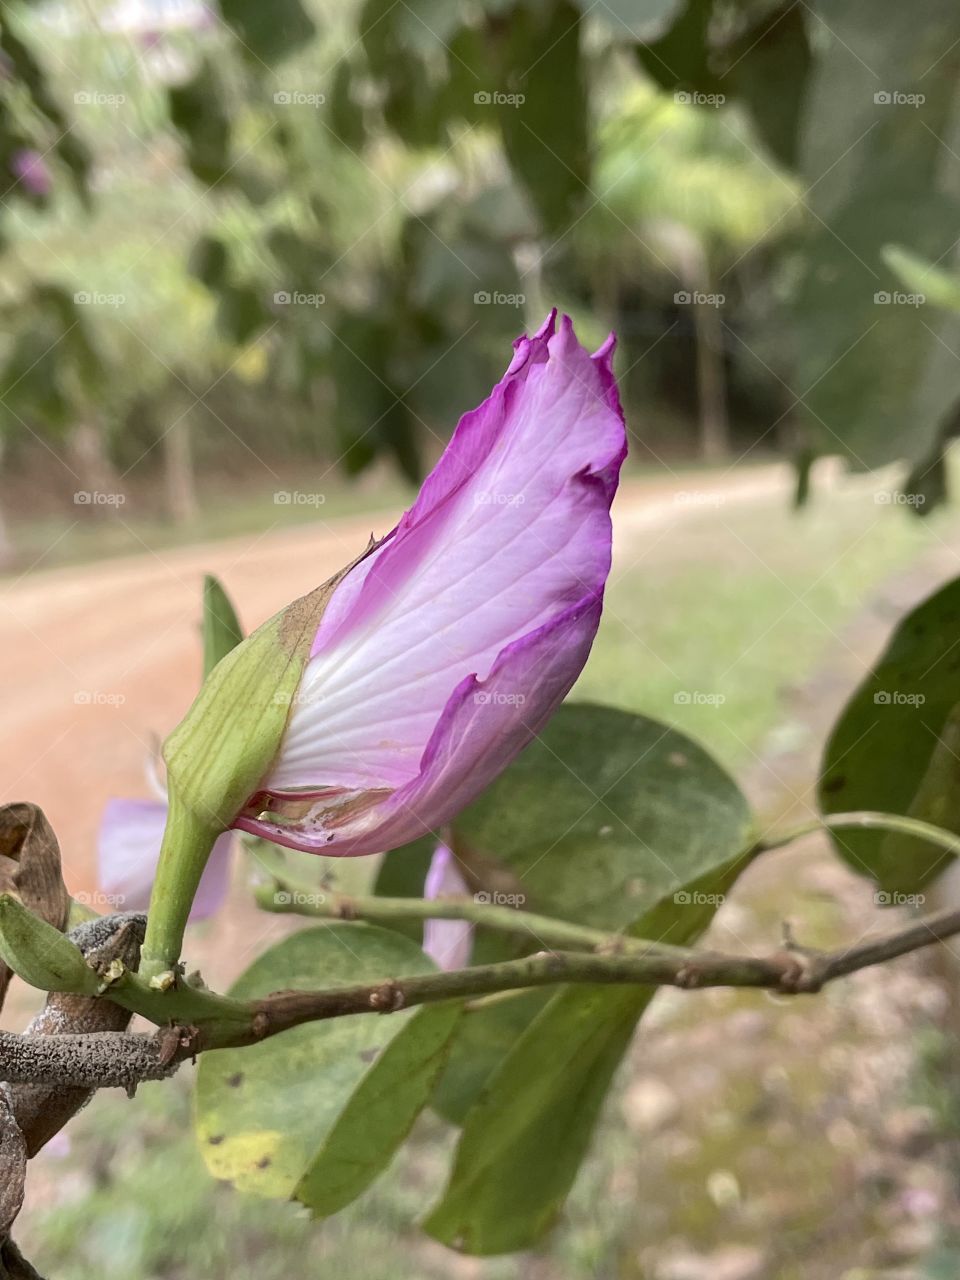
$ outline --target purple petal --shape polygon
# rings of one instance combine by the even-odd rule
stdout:
[[[128,911],[146,911],[156,871],[167,812],[167,805],[161,801],[132,800],[112,798],[106,803],[98,838],[99,882],[105,906]],[[190,915],[190,921],[205,919],[217,911],[225,899],[229,885],[232,836],[227,833],[217,839],[204,871]]]
[[[436,919],[426,921],[424,926],[423,949],[441,969],[452,970],[462,968],[468,964],[472,948],[473,926],[466,921]],[[447,846],[440,844],[435,850],[425,882],[424,896],[430,900],[446,897],[461,897],[469,894],[469,889],[458,868],[455,856]]]
[[[377,550],[353,570],[336,591],[320,626],[273,772],[236,825],[295,847],[335,854],[361,854],[392,847],[450,818],[508,764],[552,713],[583,667],[598,623],[611,546],[610,506],[625,450],[625,429],[611,369],[612,338],[592,357],[577,341],[568,317],[555,333],[552,315],[537,336],[519,339],[507,373],[484,404],[465,417],[411,510]],[[264,794],[283,819],[279,824],[259,817]]]

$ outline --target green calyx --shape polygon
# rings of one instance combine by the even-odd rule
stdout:
[[[292,603],[233,648],[211,669],[187,715],[166,741],[163,753],[166,765],[169,813],[150,904],[140,972],[153,982],[171,981],[180,953],[184,929],[200,879],[216,838],[229,828],[265,778],[279,750],[289,713],[323,613],[334,590],[356,561],[314,591]]]

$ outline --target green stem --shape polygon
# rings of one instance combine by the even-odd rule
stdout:
[[[921,820],[905,816],[871,811],[852,811],[824,816],[787,832],[761,842],[762,851],[767,852],[784,847],[803,837],[825,830],[839,830],[851,828],[889,830],[927,840],[956,856],[960,856],[960,837],[939,827]]]
[[[201,877],[220,829],[201,822],[193,811],[182,805],[171,790],[167,819],[156,876],[152,890],[139,972],[146,981],[160,981],[175,970],[180,957],[184,932]]]
[[[262,909],[279,913],[293,913],[322,919],[359,920],[386,923],[440,919],[464,921],[497,931],[531,937],[545,949],[576,949],[604,953],[654,954],[677,957],[684,953],[682,948],[589,927],[518,909],[453,897],[429,900],[372,896],[301,894],[284,886],[279,893],[275,885],[264,885],[257,890],[256,899]]]

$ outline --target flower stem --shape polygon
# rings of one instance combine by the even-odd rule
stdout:
[[[685,953],[683,948],[581,925],[519,909],[452,897],[425,899],[366,896],[299,894],[294,889],[277,892],[277,883],[259,887],[256,893],[257,904],[265,910],[281,913],[289,912],[322,919],[361,920],[384,923],[438,919],[463,921],[498,931],[530,937],[545,949],[574,949],[611,954],[622,953],[679,957]]]
[[[148,982],[161,979],[164,974],[174,973],[179,960],[186,923],[205,867],[214,843],[221,831],[218,827],[201,821],[194,812],[178,801],[175,792],[171,791],[168,814],[157,871],[150,899],[139,973]]]

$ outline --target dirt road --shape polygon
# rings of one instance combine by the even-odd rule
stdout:
[[[333,573],[361,549],[371,532],[383,534],[399,514],[379,512],[172,550],[144,550],[144,554],[77,567],[35,572],[0,583],[0,662],[3,702],[0,718],[0,799],[34,801],[44,808],[61,840],[68,886],[74,892],[95,887],[95,834],[103,804],[110,795],[145,796],[143,767],[154,740],[173,729],[196,692],[200,674],[199,613],[203,575],[213,571],[227,585],[248,630]],[[681,476],[628,482],[615,506],[615,554],[623,563],[656,531],[694,515],[722,494],[725,503],[783,499],[792,483],[786,467],[767,466],[721,476]]]

